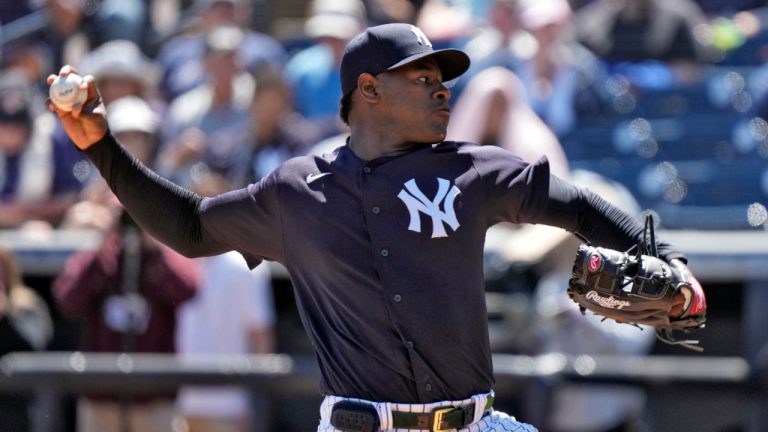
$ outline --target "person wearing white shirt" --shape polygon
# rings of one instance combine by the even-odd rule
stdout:
[[[262,265],[250,272],[241,254],[230,252],[226,254],[200,259],[200,291],[196,296],[181,307],[177,332],[177,346],[179,355],[185,360],[222,358],[220,356],[254,353],[270,353],[273,349],[273,325],[275,316],[271,288],[271,280],[268,266]],[[178,396],[177,405],[188,426],[188,432],[243,432],[249,429],[250,402],[246,388],[231,387],[183,387]]]

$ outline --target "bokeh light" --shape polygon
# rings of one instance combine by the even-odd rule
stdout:
[[[765,206],[759,203],[753,203],[748,207],[747,212],[747,220],[750,226],[755,227],[761,226],[765,223],[768,218],[768,211]]]

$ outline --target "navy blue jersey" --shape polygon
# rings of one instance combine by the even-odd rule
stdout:
[[[140,224],[159,239],[190,255],[202,255],[237,249],[253,267],[264,259],[282,262],[290,273],[302,322],[316,350],[321,372],[323,393],[379,401],[418,403],[461,399],[492,389],[493,377],[484,295],[483,250],[486,229],[497,222],[546,223],[577,232],[600,245],[624,250],[639,241],[643,226],[600,198],[551,176],[546,158],[530,165],[501,148],[449,141],[400,155],[367,161],[358,158],[347,145],[324,157],[306,156],[292,159],[256,184],[212,198],[201,198],[162,180],[132,160],[109,136],[87,151],[122,202]],[[668,259],[681,256],[663,243],[659,251]]]

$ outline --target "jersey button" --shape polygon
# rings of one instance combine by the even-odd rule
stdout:
[[[383,257],[387,257],[389,256],[389,252],[388,249],[383,249],[380,251],[380,255]]]
[[[372,213],[376,215],[377,215],[381,213],[381,211],[380,207],[376,206],[375,205],[372,209]]]
[[[431,384],[427,383],[425,386],[425,390],[428,392],[430,392],[432,388]]]
[[[399,294],[395,294],[393,297],[393,299],[396,303],[400,303],[402,300],[402,296]]]
[[[370,167],[366,166],[363,168],[363,172],[367,174],[370,174],[372,170],[371,169]]]
[[[408,342],[407,340],[407,344],[409,348],[413,349],[414,347],[414,342],[409,340]]]

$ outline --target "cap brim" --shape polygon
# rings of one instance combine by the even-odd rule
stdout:
[[[470,59],[463,51],[456,49],[448,48],[432,51],[419,53],[406,58],[395,64],[387,68],[387,70],[393,70],[424,58],[434,58],[437,62],[443,76],[443,81],[449,81],[457,78],[467,71],[470,65]]]

